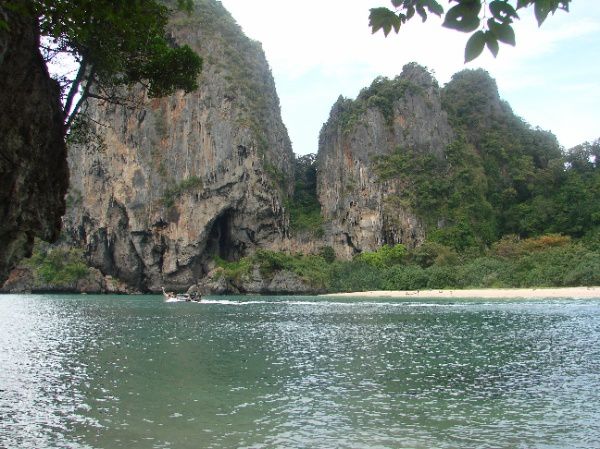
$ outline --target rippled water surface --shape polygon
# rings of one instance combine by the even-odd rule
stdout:
[[[353,299],[349,301],[305,297],[269,298],[225,297],[202,303],[164,303],[159,296],[5,296],[0,296],[0,448],[600,448],[600,300],[572,301],[497,301],[412,302]]]

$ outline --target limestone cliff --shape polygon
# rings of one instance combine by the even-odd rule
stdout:
[[[393,80],[381,78],[375,80],[369,88],[363,90],[355,101],[340,97],[333,107],[328,121],[322,128],[319,141],[318,166],[318,195],[324,219],[326,244],[332,246],[339,257],[347,258],[360,251],[372,251],[384,244],[404,243],[411,248],[424,240],[425,230],[418,216],[408,208],[391,201],[403,188],[402,183],[394,180],[382,181],[374,172],[374,164],[379,157],[389,155],[398,150],[429,154],[443,160],[446,148],[454,136],[445,113],[442,109],[439,87],[427,70],[415,64],[410,64],[404,67],[402,74]]]
[[[0,29],[0,285],[6,279],[9,271],[18,260],[30,252],[36,236],[46,240],[55,240],[60,230],[60,218],[65,208],[64,197],[68,184],[68,171],[64,141],[63,124],[58,85],[50,78],[38,48],[39,39],[35,20],[3,10],[0,4],[0,15],[8,24],[8,30]]]
[[[554,175],[558,181],[565,165],[558,141],[551,133],[532,127],[513,113],[509,105],[500,98],[495,81],[484,70],[465,70],[456,74],[442,90],[427,70],[413,63],[406,66],[401,75],[392,80],[385,78],[378,78],[354,100],[339,99],[332,109],[330,118],[321,131],[318,159],[318,192],[326,225],[326,239],[338,255],[347,258],[360,251],[372,251],[384,244],[402,243],[411,248],[427,239],[462,251],[467,248],[487,246],[506,234],[530,235],[548,229],[557,229],[541,206],[544,196],[558,184],[549,181]]]
[[[286,129],[282,122],[273,79],[260,44],[248,39],[220,3],[213,0],[196,0],[194,11],[189,15],[178,13],[170,23],[170,35],[174,44],[188,44],[204,58],[204,66],[197,91],[186,95],[180,93],[164,99],[145,100],[143,107],[134,109],[91,100],[87,110],[103,143],[71,148],[69,159],[72,179],[68,201],[70,205],[65,221],[68,236],[85,247],[92,265],[136,288],[157,291],[162,286],[181,289],[197,281],[211,268],[210,262],[215,255],[232,260],[285,237],[287,225],[282,205],[284,196],[292,190],[293,180],[286,175],[292,172],[293,155]]]

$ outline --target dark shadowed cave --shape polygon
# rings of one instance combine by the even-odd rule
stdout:
[[[208,239],[206,247],[206,255],[217,256],[227,261],[235,261],[243,257],[245,247],[244,243],[236,240],[233,236],[233,232],[234,211],[231,209],[227,209],[214,220]]]

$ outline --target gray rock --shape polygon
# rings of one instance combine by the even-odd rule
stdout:
[[[112,278],[103,276],[99,270],[91,268],[87,276],[75,282],[50,284],[41,279],[37,278],[31,268],[25,265],[21,265],[12,270],[9,277],[0,291],[7,293],[49,292],[97,293],[130,293],[132,292],[124,283],[113,280]]]
[[[161,285],[179,292],[209,273],[214,256],[234,260],[284,239],[287,233],[287,222],[282,205],[285,194],[293,188],[291,144],[280,116],[279,102],[271,73],[260,45],[244,36],[240,28],[219,3],[213,0],[199,0],[193,14],[176,14],[168,28],[174,42],[188,44],[204,58],[204,65],[197,91],[186,95],[181,92],[165,99],[147,99],[142,89],[137,90],[144,105],[137,110],[90,100],[88,108],[104,144],[72,147],[69,159],[72,181],[69,193],[72,205],[65,218],[66,233],[75,244],[84,247],[92,265],[137,289],[159,292]]]
[[[302,280],[302,278],[295,273],[287,270],[282,270],[277,272],[269,284],[267,289],[268,293],[276,294],[280,293],[285,294],[307,294],[314,293],[315,289]]]
[[[328,121],[322,128],[319,141],[318,164],[318,194],[326,224],[323,244],[334,247],[337,257],[348,259],[358,252],[375,250],[384,244],[402,243],[410,247],[420,244],[425,238],[425,227],[412,212],[396,204],[389,203],[388,199],[403,188],[394,181],[380,182],[373,171],[373,162],[378,156],[389,155],[399,148],[409,148],[443,158],[446,147],[454,137],[446,115],[442,108],[439,87],[427,70],[415,64],[407,64],[397,81],[406,87],[397,91],[396,97],[386,98],[391,104],[390,116],[386,116],[377,103],[366,102],[365,108],[356,108],[357,102],[340,98],[333,107]]]
[[[197,285],[195,284],[191,286],[190,286],[187,291],[187,294],[192,295],[197,294],[199,293],[199,289]]]
[[[35,281],[33,273],[29,267],[23,266],[16,266],[10,273],[8,278],[2,287],[1,291],[5,293],[25,293],[32,292],[35,287]]]
[[[265,293],[266,291],[267,282],[261,274],[259,266],[255,265],[250,272],[246,275],[242,276],[240,280],[236,285],[238,290],[244,293],[257,294]]]
[[[212,294],[216,295],[227,294],[231,294],[240,293],[228,281],[222,274],[222,270],[217,269],[210,272],[202,279],[198,282],[197,286],[198,292],[202,295],[208,295]]]

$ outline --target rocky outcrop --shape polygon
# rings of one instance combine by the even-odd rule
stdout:
[[[372,251],[384,244],[402,243],[412,247],[422,242],[425,235],[425,229],[418,217],[409,209],[389,200],[403,188],[401,184],[392,180],[383,183],[375,173],[374,164],[378,157],[389,155],[396,151],[410,150],[430,154],[438,158],[444,158],[444,151],[454,136],[446,115],[442,109],[439,86],[427,70],[413,63],[404,67],[402,74],[393,80],[378,78],[353,101],[340,97],[332,109],[329,119],[320,132],[318,160],[318,194],[325,223],[325,243],[333,247],[338,257],[349,258],[354,254],[365,250]]]
[[[21,265],[12,270],[8,278],[0,290],[3,293],[62,293],[66,292],[70,293],[109,294],[133,294],[138,292],[130,288],[127,284],[112,277],[103,275],[98,269],[90,268],[88,274],[77,281],[71,282],[45,282],[36,276],[35,271],[30,267],[26,265]]]
[[[69,176],[64,141],[63,122],[58,85],[50,78],[38,48],[39,39],[36,22],[32,19],[3,10],[0,5],[0,17],[8,23],[8,30],[0,29],[0,284],[7,278],[9,271],[17,261],[31,252],[35,236],[49,241],[56,239],[60,230],[60,218],[65,209],[64,196],[67,190]]]
[[[288,270],[277,270],[268,274],[262,273],[259,266],[255,265],[249,272],[244,274],[238,278],[228,278],[221,268],[217,268],[208,273],[198,284],[196,288],[203,295],[215,294],[286,294],[290,295],[295,294],[299,295],[323,293],[323,289],[315,287],[295,273]]]
[[[197,91],[186,95],[179,93],[165,99],[148,99],[140,89],[143,105],[135,109],[94,101],[88,104],[88,113],[102,144],[73,147],[70,151],[71,187],[68,197],[70,205],[65,224],[69,238],[86,249],[91,264],[106,274],[113,276],[142,291],[159,291],[162,284],[169,289],[183,290],[207,273],[209,261],[216,256],[229,260],[237,259],[261,247],[267,247],[285,236],[287,225],[282,204],[293,185],[292,170],[293,155],[286,129],[281,120],[278,100],[271,74],[260,44],[248,39],[219,2],[212,0],[197,0],[193,14],[176,14],[170,25],[170,36],[174,44],[188,44],[204,58],[204,66]]]

